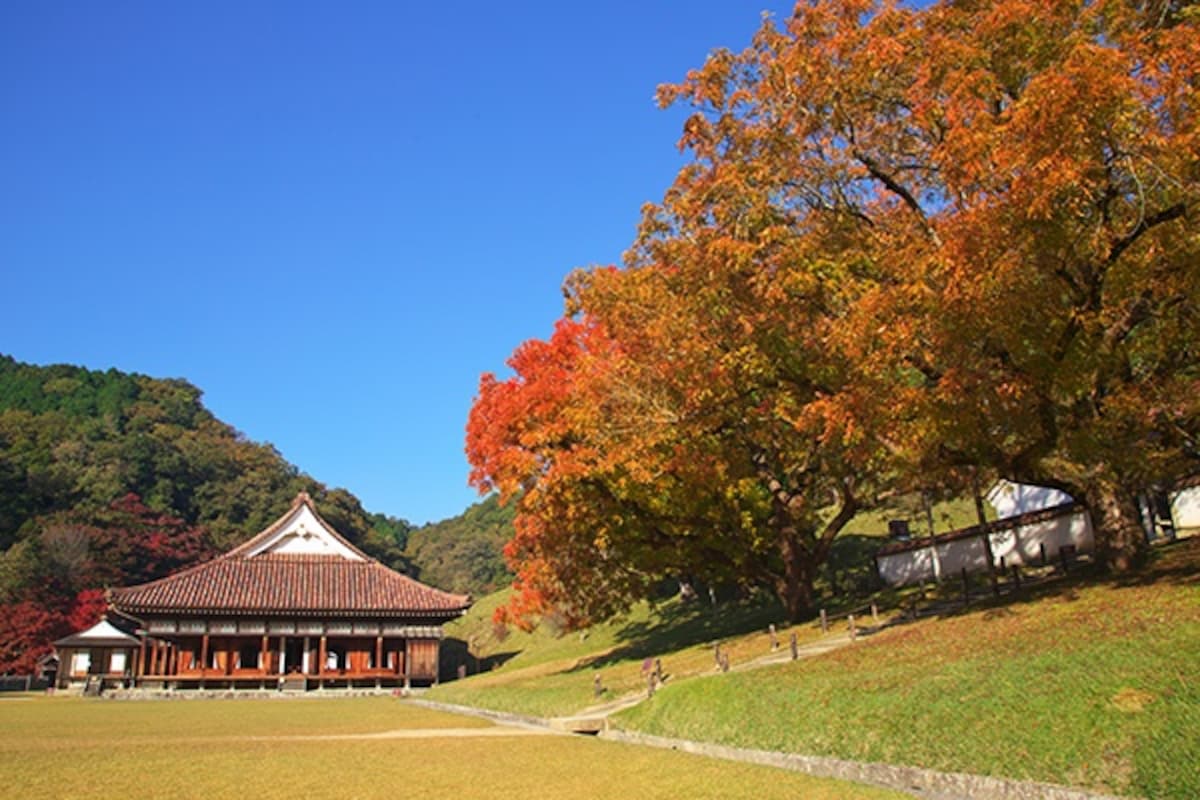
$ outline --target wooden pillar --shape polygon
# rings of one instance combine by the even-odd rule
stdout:
[[[205,676],[208,668],[209,660],[209,655],[210,641],[209,634],[205,633],[202,637],[201,644],[201,670],[200,668],[201,677]]]
[[[404,641],[404,658],[403,662],[404,688],[407,689],[411,688],[411,666],[410,641],[407,637]]]
[[[318,661],[318,675],[323,677],[326,671],[327,653],[327,635],[322,635],[319,640]]]
[[[383,670],[383,637],[380,635],[376,637],[375,650],[375,657],[374,662],[376,671]]]
[[[147,654],[146,639],[142,638],[139,645],[138,659],[135,671],[135,677],[141,677],[145,672],[146,667],[145,660]]]
[[[269,651],[269,636],[264,634],[261,641],[261,647],[259,671],[262,675],[269,674],[269,661],[268,657]]]

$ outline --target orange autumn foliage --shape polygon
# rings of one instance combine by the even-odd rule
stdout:
[[[648,206],[624,268],[577,272],[569,281],[568,315],[549,342],[522,345],[506,382],[485,375],[467,433],[475,486],[517,497],[519,533],[509,550],[523,593],[517,615],[564,607],[577,622],[609,612],[669,575],[771,587],[793,617],[811,602],[813,578],[846,519],[888,490],[945,484],[977,471],[1063,488],[1091,508],[1104,562],[1118,571],[1136,562],[1142,545],[1131,495],[1200,467],[1200,240],[1194,223],[1200,191],[1197,85],[1200,80],[1200,11],[1188,1],[960,0],[917,9],[863,0],[813,0],[779,24],[767,20],[745,52],[716,51],[680,84],[659,87],[660,103],[693,106],[679,145],[692,156],[660,203]]]

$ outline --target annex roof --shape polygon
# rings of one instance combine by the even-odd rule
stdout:
[[[107,620],[102,620],[90,628],[55,641],[54,646],[59,647],[125,647],[136,646],[140,645],[140,640],[115,626]]]
[[[203,564],[150,583],[114,590],[109,599],[120,612],[138,616],[149,614],[202,615],[321,616],[453,618],[470,605],[470,596],[447,593],[426,585],[382,565],[356,548],[320,517],[307,493],[299,493],[288,512],[259,534],[225,554]]]

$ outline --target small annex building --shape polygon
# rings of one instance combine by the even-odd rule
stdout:
[[[126,623],[119,627],[106,618],[87,629],[53,642],[57,658],[54,668],[58,685],[68,685],[72,683],[86,683],[91,686],[118,685],[128,683],[134,662],[141,650],[141,640],[136,636],[128,622],[117,618],[117,624]],[[40,671],[45,672],[45,668],[39,663]]]
[[[124,684],[152,688],[273,688],[298,690],[329,687],[394,687],[437,682],[442,624],[461,615],[472,604],[469,596],[443,592],[386,567],[355,547],[319,516],[310,496],[302,491],[285,514],[256,536],[221,556],[160,580],[110,591],[110,618],[133,623],[136,646],[120,664],[110,660],[104,672],[111,685],[118,680],[113,668],[122,666]],[[73,664],[63,659],[59,686],[79,682],[83,659]],[[61,641],[64,648],[88,632]]]

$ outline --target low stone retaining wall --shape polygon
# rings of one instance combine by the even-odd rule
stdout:
[[[740,748],[619,730],[610,730],[599,733],[600,738],[629,743],[675,750],[728,760],[757,764],[802,772],[815,776],[839,779],[909,792],[931,800],[1119,800],[1114,797],[1051,784],[1012,780],[962,773],[948,773],[907,766],[849,761],[831,758]]]
[[[1022,781],[962,773],[949,773],[907,766],[851,761],[831,758],[743,748],[664,737],[609,728],[598,732],[598,738],[624,743],[668,749],[711,757],[796,771],[819,777],[831,778],[902,791],[930,800],[1128,800],[1068,787],[1029,781]],[[502,723],[531,727],[557,729],[551,720],[531,716],[411,698],[407,702],[431,709],[480,717]]]

